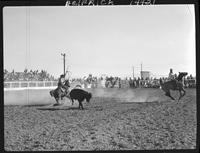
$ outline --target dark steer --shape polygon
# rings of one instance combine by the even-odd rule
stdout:
[[[92,94],[88,92],[81,89],[72,89],[70,93],[69,92],[70,96],[70,97],[72,101],[73,104],[74,101],[72,100],[78,100],[79,104],[79,109],[82,109],[80,108],[84,109],[82,103],[86,98],[86,101],[89,102],[92,97]]]

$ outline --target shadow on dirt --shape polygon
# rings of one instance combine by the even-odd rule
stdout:
[[[51,104],[46,105],[48,104],[34,104],[32,105],[25,105],[22,107],[40,107],[53,105]]]
[[[45,110],[43,111],[48,110],[46,111],[50,110],[52,111],[59,110],[78,110],[82,111],[82,109],[79,109],[78,107],[65,107],[67,106],[63,107],[59,107],[54,106],[50,107],[41,107],[36,109],[41,110]],[[83,110],[87,110],[87,108],[84,108]]]
[[[36,109],[41,110],[49,110],[53,111],[58,110],[78,110],[82,111],[82,109],[79,109],[79,107],[72,106],[74,107],[66,106],[59,106],[61,105],[53,106],[52,105],[50,106],[44,107],[46,106],[42,107],[39,107]],[[84,107],[83,111],[84,110],[89,110],[102,111],[103,109],[103,107],[101,106],[95,106],[93,107]]]

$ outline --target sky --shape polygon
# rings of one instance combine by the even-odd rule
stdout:
[[[196,61],[195,30],[195,22],[194,5],[158,5],[142,6],[132,5],[130,6],[70,6],[66,7],[60,6],[42,7],[38,6],[26,7],[4,7],[3,12],[3,29],[4,69],[10,71],[23,72],[25,68],[35,70],[45,70],[55,77],[59,77],[63,72],[63,58],[60,53],[66,53],[66,67],[70,72],[70,77],[83,77],[91,74],[94,76],[100,76],[103,74],[110,76],[128,77],[133,75],[133,66],[135,76],[139,76],[142,62],[142,70],[149,71],[151,75],[156,77],[168,75],[171,67],[175,73],[185,71],[196,77]]]

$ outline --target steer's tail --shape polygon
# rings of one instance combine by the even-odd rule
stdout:
[[[78,84],[79,85],[77,85],[72,89],[78,88],[82,88],[82,86]]]
[[[70,94],[71,90],[78,88],[82,88],[82,86],[78,84],[77,85],[73,87],[73,88],[68,90],[68,92],[67,97],[70,98]]]

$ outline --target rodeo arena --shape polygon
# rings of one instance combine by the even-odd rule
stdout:
[[[54,77],[45,70],[31,70],[25,69],[24,72],[19,72],[4,70],[4,149],[7,151],[67,151],[102,150],[155,150],[192,149],[196,149],[196,134],[197,120],[196,115],[197,111],[196,100],[196,77],[184,72],[173,73],[173,69],[169,67],[169,74],[158,78],[151,76],[152,73],[148,71],[140,71],[140,77],[129,77],[121,78],[117,76],[111,76],[104,74],[100,77],[96,77],[89,73],[81,78],[73,78],[69,77],[68,72],[64,70],[64,74],[60,74],[60,76]]]

